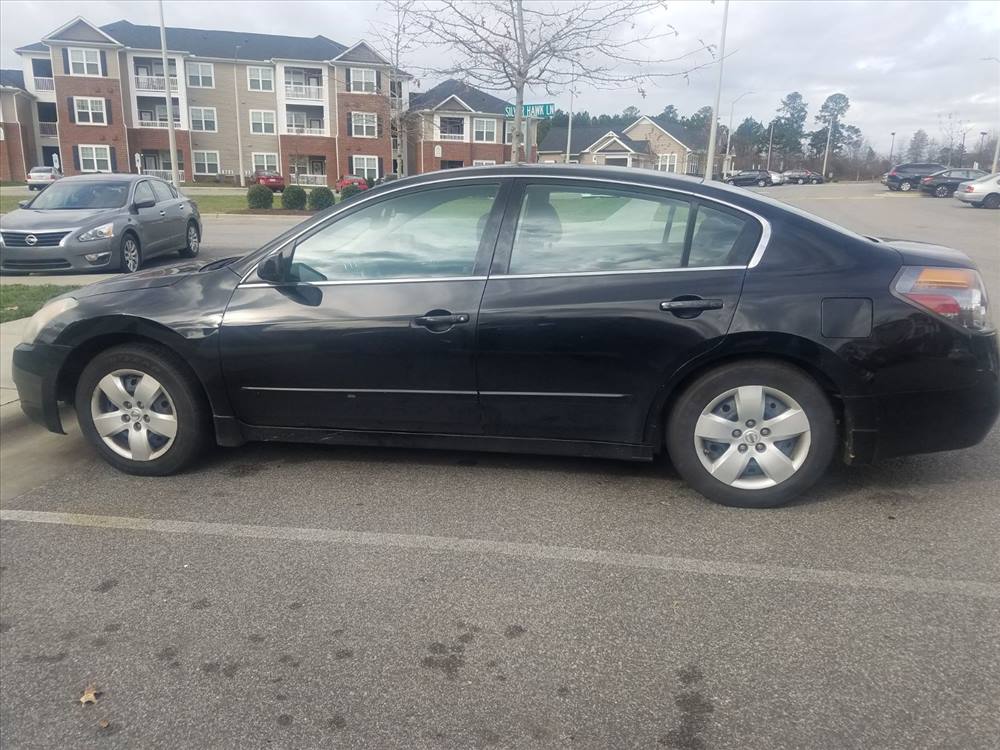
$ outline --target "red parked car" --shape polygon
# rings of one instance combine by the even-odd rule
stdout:
[[[279,173],[267,171],[256,171],[250,180],[254,184],[259,184],[264,186],[275,192],[283,191],[285,187],[284,177]]]
[[[362,190],[366,190],[369,186],[365,178],[353,175],[345,175],[339,179],[335,185],[336,192],[342,192],[345,187],[349,185],[354,185]]]

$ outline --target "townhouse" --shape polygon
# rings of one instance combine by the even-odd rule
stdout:
[[[97,171],[140,171],[170,177],[168,117],[176,129],[178,169],[185,181],[241,184],[256,170],[279,171],[291,182],[306,185],[332,184],[346,173],[376,179],[389,173],[409,174],[476,162],[503,162],[509,154],[508,102],[450,80],[410,100],[411,76],[396,69],[364,40],[348,47],[319,34],[312,38],[167,27],[167,66],[163,68],[159,27],[136,25],[125,19],[99,27],[78,16],[35,43],[16,49],[23,63],[23,79],[1,89],[17,106],[6,106],[3,131],[17,131],[20,157],[4,141],[5,162],[22,162],[14,180],[33,165],[58,163],[65,175]],[[469,146],[460,152],[459,141]]]

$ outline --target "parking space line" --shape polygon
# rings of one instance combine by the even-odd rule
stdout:
[[[82,527],[237,538],[316,542],[337,545],[408,549],[513,557],[528,560],[545,560],[752,580],[813,584],[839,587],[881,590],[899,593],[940,594],[1000,600],[1000,585],[978,581],[867,574],[843,570],[803,568],[791,566],[706,560],[532,543],[507,542],[481,539],[313,528],[249,525],[50,512],[8,509],[0,511],[0,521],[50,524]]]

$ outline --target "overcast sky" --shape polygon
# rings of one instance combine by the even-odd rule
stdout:
[[[944,141],[939,123],[949,112],[968,129],[967,147],[975,148],[981,130],[1000,130],[1000,63],[981,59],[1000,56],[1000,3],[989,0],[963,2],[849,2],[735,0],[731,3],[721,118],[728,122],[731,100],[746,91],[754,91],[736,104],[736,122],[749,115],[768,122],[783,94],[798,89],[809,103],[809,128],[825,96],[838,91],[847,95],[852,103],[846,121],[859,126],[877,150],[888,151],[890,131],[897,131],[897,149],[917,127]],[[307,36],[322,34],[347,45],[366,37],[380,6],[375,2],[213,0],[165,0],[167,25]],[[33,42],[78,14],[99,25],[124,18],[139,24],[158,24],[157,3],[146,0],[1,0],[0,5],[0,40],[3,67],[21,67],[13,48]],[[645,100],[632,89],[580,93],[577,109],[614,113],[632,104],[653,115],[672,102],[683,115],[712,102],[718,68],[710,67],[692,72],[689,83],[675,77],[649,90]],[[679,34],[653,54],[666,58],[699,46],[699,40],[717,44],[723,4],[700,0],[670,3],[654,20],[675,26]],[[534,101],[553,101],[566,110],[568,97],[537,95]],[[409,61],[413,68],[434,62],[426,52]],[[421,79],[425,90],[436,81]]]

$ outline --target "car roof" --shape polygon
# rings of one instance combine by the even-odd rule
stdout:
[[[160,179],[146,175],[139,175],[128,173],[93,173],[70,176],[63,178],[63,182],[82,182],[109,181],[122,182],[120,181],[135,182],[144,179]]]

